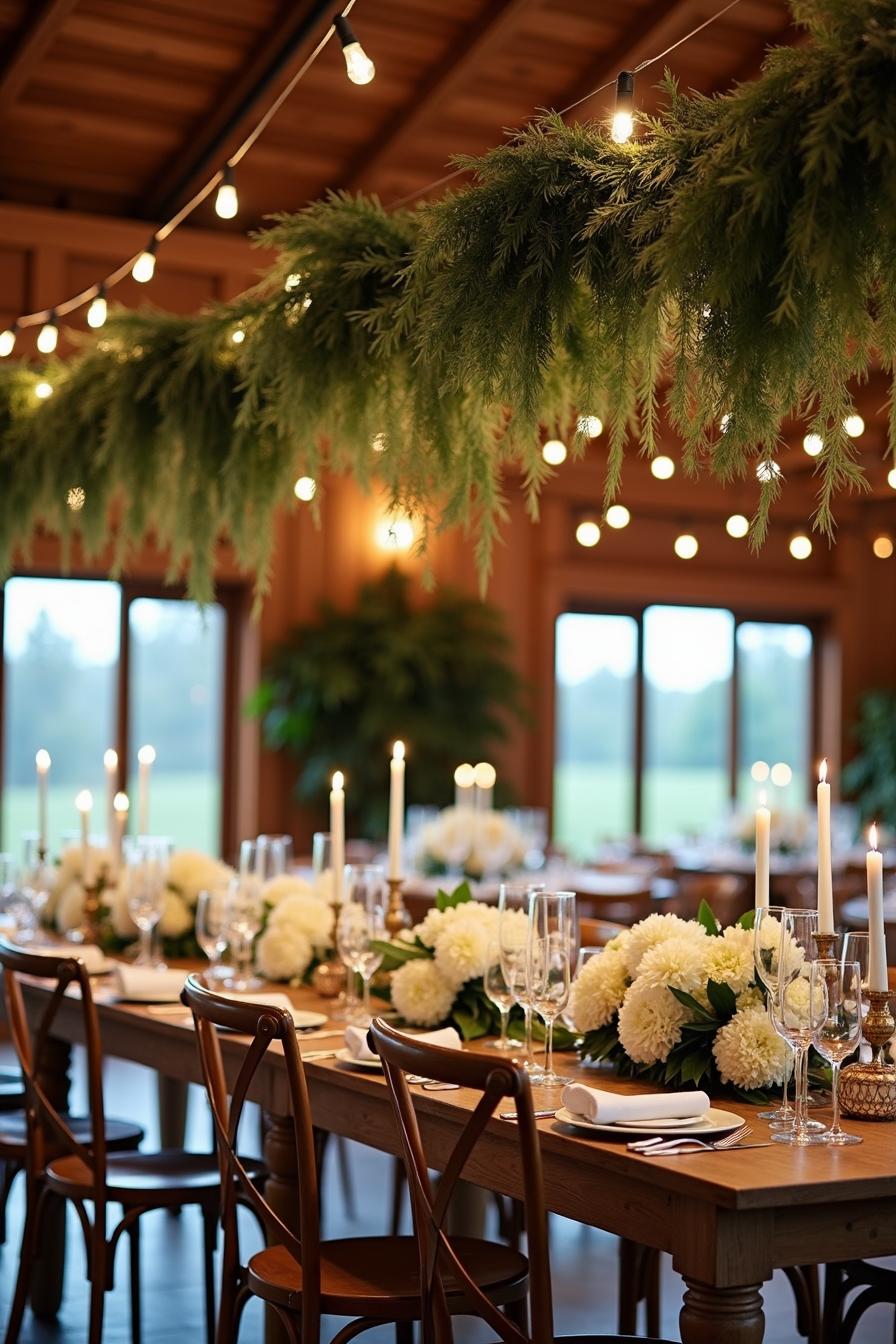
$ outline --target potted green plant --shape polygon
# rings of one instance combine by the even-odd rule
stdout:
[[[896,831],[896,691],[877,690],[864,694],[860,701],[858,718],[853,726],[851,735],[859,745],[860,751],[846,766],[843,772],[843,788],[856,800],[861,822],[879,821],[892,831]]]

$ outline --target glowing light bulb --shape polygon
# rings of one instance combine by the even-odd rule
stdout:
[[[15,346],[17,330],[16,324],[0,333],[0,358],[8,357],[12,352]]]
[[[38,351],[42,354],[47,355],[51,354],[56,350],[58,341],[58,329],[56,317],[54,312],[47,323],[42,326],[38,335],[36,343]]]
[[[391,551],[409,550],[414,540],[414,526],[409,518],[395,517],[381,519],[376,526],[375,533],[375,540],[380,549]]]
[[[241,327],[237,327],[232,331],[230,339],[232,343],[238,345],[243,343],[246,335],[245,330]]]
[[[41,400],[49,398],[53,393],[53,387],[48,381],[39,381],[34,388],[34,395]]]
[[[106,323],[108,312],[108,307],[104,289],[101,287],[89,306],[86,316],[87,325],[93,329],[99,329]]]
[[[804,534],[797,534],[791,538],[789,545],[789,551],[792,557],[801,561],[807,559],[811,556],[813,548],[810,538]]]
[[[861,415],[854,413],[846,417],[843,422],[843,428],[847,435],[852,438],[857,438],[863,434],[865,427],[865,423]]]
[[[223,219],[232,219],[236,217],[239,207],[237,190],[233,182],[232,171],[229,165],[224,168],[221,182],[218,187],[216,195],[215,206],[216,214]]]
[[[769,459],[758,462],[756,468],[756,477],[761,482],[768,482],[782,477],[782,469],[776,461]]]
[[[821,436],[816,433],[809,433],[803,437],[803,449],[805,453],[811,457],[817,457],[822,451],[824,446],[824,442]]]
[[[893,468],[888,472],[887,479],[888,486],[896,491],[896,468]]]
[[[316,493],[316,483],[314,479],[308,476],[302,476],[295,481],[294,490],[295,497],[303,502],[310,502],[314,497]]]
[[[872,544],[873,554],[878,558],[883,559],[887,559],[891,558],[894,552],[894,542],[890,536],[883,534],[876,537]]]
[[[699,548],[699,544],[695,536],[691,534],[681,534],[675,539],[674,546],[675,553],[680,559],[689,560],[693,558],[697,555]]]
[[[585,415],[580,417],[577,422],[577,429],[579,433],[591,438],[596,438],[603,432],[603,423],[599,416],[593,415]]]
[[[611,126],[611,139],[616,143],[624,143],[631,139],[634,128],[633,116],[631,112],[617,109],[614,113]]]
[[[614,504],[609,507],[606,512],[605,518],[607,525],[617,530],[624,528],[630,523],[631,517],[630,511],[624,505],[618,504]]]
[[[561,464],[566,460],[567,454],[567,449],[565,444],[558,439],[550,439],[543,444],[542,455],[545,462],[553,466],[557,466]]]
[[[621,71],[617,78],[615,107],[611,127],[611,138],[616,143],[624,143],[631,138],[634,127],[633,117],[634,99],[634,74],[629,71]]]
[[[734,514],[729,517],[726,522],[726,532],[733,538],[740,539],[747,535],[749,528],[749,521],[744,515],[738,514]]]
[[[341,41],[348,79],[356,85],[365,85],[371,82],[375,75],[375,65],[365,52],[351,26],[343,15],[337,15],[334,20],[334,27]]]
[[[592,520],[584,520],[578,524],[575,535],[577,543],[586,548],[591,548],[597,545],[600,539],[600,527]]]
[[[139,254],[133,265],[131,273],[134,280],[143,284],[148,283],[153,277],[155,271],[156,261],[155,253],[156,247],[156,242],[153,238],[148,248]]]
[[[751,776],[754,781],[758,783],[764,782],[769,778],[770,768],[767,762],[759,760],[754,762],[751,768]]]
[[[675,463],[670,457],[663,455],[655,456],[651,461],[651,473],[656,479],[665,480],[669,479],[674,475],[675,469]]]

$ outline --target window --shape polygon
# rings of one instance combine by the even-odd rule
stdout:
[[[74,795],[85,786],[94,793],[94,830],[105,832],[106,779],[102,756],[111,745],[120,756],[119,784],[129,792],[132,802],[131,831],[136,828],[137,750],[146,742],[157,750],[151,783],[150,831],[171,836],[176,844],[220,853],[222,838],[222,762],[228,617],[226,606],[215,603],[202,610],[187,600],[143,594],[129,586],[106,581],[19,577],[8,580],[3,589],[2,818],[1,848],[19,854],[22,834],[36,827],[35,752],[43,746],[52,757],[48,814],[49,843],[52,854],[79,834]]]
[[[654,844],[712,828],[736,799],[748,804],[757,794],[750,767],[758,760],[790,766],[790,783],[769,785],[776,807],[797,807],[807,798],[812,715],[813,637],[806,625],[739,619],[730,609],[656,605],[626,614],[563,613],[556,625],[556,688],[554,837],[578,856],[588,854],[598,843],[637,832]]]

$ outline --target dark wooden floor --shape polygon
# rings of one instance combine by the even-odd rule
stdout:
[[[188,1210],[181,1216],[147,1215],[141,1236],[144,1291],[144,1344],[199,1344],[204,1339],[201,1297],[201,1237],[198,1217]],[[612,1236],[559,1219],[552,1219],[551,1233],[558,1334],[615,1329],[616,1307],[616,1242]],[[352,1145],[348,1153],[356,1206],[354,1218],[346,1208],[335,1162],[330,1154],[325,1179],[325,1234],[333,1236],[383,1232],[389,1215],[390,1161],[373,1151]],[[83,1250],[76,1221],[71,1217],[64,1303],[58,1320],[53,1326],[26,1318],[21,1344],[78,1344],[86,1338],[86,1292]],[[139,1121],[147,1128],[150,1142],[155,1142],[155,1096],[152,1078],[144,1069],[114,1061],[106,1067],[110,1114]],[[766,1344],[797,1344],[791,1293],[783,1277],[778,1274],[765,1291],[767,1323]],[[127,1316],[127,1269],[125,1248],[116,1290],[109,1299],[104,1344],[130,1344]],[[0,1319],[5,1321],[16,1264],[20,1217],[18,1197],[13,1196],[9,1240],[0,1253]],[[667,1338],[676,1339],[681,1285],[666,1256],[663,1271],[663,1331]],[[878,1307],[866,1314],[854,1344],[881,1344],[892,1339],[893,1308]],[[209,1130],[202,1094],[191,1088],[190,1109],[190,1142],[198,1148],[207,1146]],[[245,1317],[240,1344],[259,1344],[263,1336],[259,1309],[250,1306]],[[393,1333],[385,1330],[363,1336],[371,1344],[392,1344]],[[490,1334],[464,1330],[463,1344],[478,1344]],[[247,1149],[255,1136],[248,1132]]]

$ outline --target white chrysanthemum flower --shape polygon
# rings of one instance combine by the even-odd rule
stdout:
[[[55,919],[57,930],[63,934],[79,926],[82,922],[84,910],[84,891],[79,880],[72,880],[65,887],[60,888],[56,904]]]
[[[704,939],[707,935],[702,926],[694,921],[688,921],[672,914],[652,914],[634,926],[626,943],[625,952],[629,974],[632,979],[637,976],[642,958],[649,949],[673,937],[679,936],[693,940]]]
[[[301,933],[317,950],[331,946],[333,917],[332,909],[315,895],[294,893],[283,897],[271,912],[268,922],[268,928],[296,930]]]
[[[435,946],[437,939],[445,924],[445,914],[434,905],[427,913],[424,919],[415,928],[416,935],[424,945],[431,948]]]
[[[645,952],[640,961],[636,981],[637,985],[674,987],[693,995],[705,987],[707,978],[706,969],[706,946],[718,939],[685,937],[677,934],[656,944]]]
[[[780,1084],[783,1078],[787,1052],[783,1039],[775,1032],[766,1012],[757,1007],[738,1011],[714,1036],[713,1053],[722,1081],[745,1090],[757,1089]]]
[[[628,929],[623,929],[606,943],[604,947],[604,951],[616,951],[625,952],[631,937],[631,931]]]
[[[269,924],[265,931],[258,939],[255,946],[255,960],[257,968],[266,979],[281,981],[301,980],[313,958],[312,943],[301,929],[290,923],[276,925]]]
[[[610,1022],[622,1003],[628,984],[627,968],[623,951],[607,948],[598,955],[591,957],[585,964],[571,987],[569,1009],[576,1031],[583,1032],[597,1030]]]
[[[446,982],[456,989],[472,978],[483,975],[486,969],[491,944],[496,941],[493,930],[485,920],[466,917],[446,919],[445,925],[436,942],[434,955],[435,963]]]
[[[503,950],[512,953],[521,952],[527,945],[529,933],[529,921],[528,914],[522,910],[508,909],[498,915],[498,922],[497,927],[498,939]]]
[[[737,1005],[738,1011],[743,1011],[754,1008],[759,1008],[766,1012],[766,1005],[764,996],[761,989],[755,984],[750,986],[738,996]]]
[[[172,854],[168,865],[167,884],[191,908],[195,907],[200,891],[205,890],[214,891],[224,889],[235,874],[228,865],[199,851],[185,850],[175,850]]]
[[[634,1062],[647,1065],[666,1061],[670,1051],[680,1042],[682,1025],[686,1018],[686,1012],[667,988],[660,985],[634,984],[627,991],[619,1012],[618,1027],[619,1040],[626,1053]]]
[[[725,929],[722,937],[708,938],[705,962],[706,979],[728,985],[736,995],[742,993],[755,979],[752,932],[736,926]]]
[[[272,908],[277,906],[287,897],[298,896],[320,900],[311,883],[302,878],[284,874],[275,877],[262,884],[262,896],[266,904]]]
[[[413,1025],[433,1027],[439,1025],[449,1016],[454,1000],[454,988],[447,983],[432,960],[420,958],[410,961],[393,972],[391,979],[391,997],[393,1006],[406,1022]]]
[[[158,925],[160,936],[164,938],[179,938],[188,933],[193,927],[194,921],[192,912],[184,899],[174,892],[168,891],[165,895],[165,900],[162,915]]]

